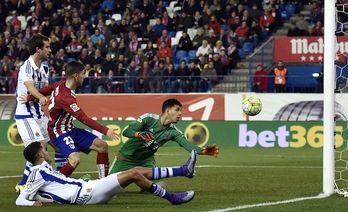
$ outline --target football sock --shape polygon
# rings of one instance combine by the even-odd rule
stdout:
[[[173,196],[173,194],[172,193],[167,191],[162,187],[159,185],[155,183],[153,183],[150,188],[150,192],[159,197],[161,197],[167,199],[168,201],[172,200]]]
[[[31,163],[27,161],[25,167],[22,178],[21,179],[19,183],[17,184],[22,185],[24,185],[27,181],[28,177],[30,173],[30,167],[32,167],[32,164]]]
[[[60,171],[61,168],[66,165],[67,161],[65,157],[62,157],[64,156],[60,153],[55,153],[55,160],[56,170],[59,171]]]
[[[60,170],[60,172],[66,176],[70,176],[75,169],[68,161],[65,166],[63,166]]]
[[[103,178],[107,176],[109,172],[109,160],[108,153],[97,153],[97,168],[98,170],[99,178]]]
[[[180,167],[168,167],[164,168],[156,167],[157,168],[153,168],[152,171],[153,180],[166,178],[176,176],[182,176],[182,172]]]

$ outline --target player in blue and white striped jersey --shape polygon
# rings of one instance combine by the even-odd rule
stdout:
[[[94,204],[107,203],[126,187],[134,182],[142,189],[150,192],[157,196],[161,197],[176,205],[186,203],[192,200],[195,195],[195,191],[188,191],[176,194],[169,192],[159,185],[150,181],[151,180],[161,179],[170,177],[183,176],[190,178],[194,177],[197,154],[195,150],[192,151],[189,159],[184,165],[177,167],[161,167],[152,168],[136,167],[125,171],[112,174],[100,179],[87,181],[67,177],[59,172],[54,170],[49,164],[51,160],[46,148],[39,142],[33,142],[26,147],[24,151],[24,158],[33,164],[29,177],[24,189],[17,198],[16,205],[25,206],[41,206],[43,202],[55,202],[63,204]]]
[[[33,142],[42,142],[45,146],[49,139],[48,133],[47,131],[48,119],[45,115],[41,106],[48,104],[48,99],[37,91],[48,84],[49,71],[48,66],[43,63],[48,60],[51,52],[49,40],[47,37],[40,34],[36,34],[29,39],[28,43],[30,56],[20,67],[18,71],[17,87],[16,92],[16,105],[15,116],[17,128],[25,146],[26,146]],[[22,178],[16,187],[17,192],[23,188],[19,185],[24,185],[27,179],[29,173],[30,163],[26,163],[26,167]],[[39,102],[33,101],[23,103],[21,99],[22,95],[33,95]],[[57,153],[56,158],[57,160],[62,161],[61,167],[65,165],[66,159],[61,154]],[[55,148],[56,152],[59,152],[58,148]]]

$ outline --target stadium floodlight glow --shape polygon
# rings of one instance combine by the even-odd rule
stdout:
[[[323,158],[323,192],[328,195],[334,194],[334,174],[335,170],[334,151],[334,139],[335,123],[334,119],[335,109],[335,95],[334,91],[335,79],[335,63],[336,53],[335,49],[336,43],[336,37],[335,33],[336,29],[336,1],[329,0],[331,1],[324,1],[324,6],[325,10],[324,15],[324,24],[325,28],[324,33],[324,57],[325,59],[324,66],[324,117],[323,121],[324,131]]]

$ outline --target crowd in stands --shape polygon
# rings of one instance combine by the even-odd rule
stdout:
[[[301,8],[304,1],[296,0],[179,0],[175,2],[154,0],[2,0],[0,6],[0,93],[14,93],[15,82],[18,67],[30,56],[27,47],[28,38],[34,34],[39,33],[49,37],[52,51],[48,64],[52,83],[64,76],[64,70],[67,63],[72,60],[80,60],[86,65],[86,78],[84,86],[76,92],[86,92],[87,87],[93,93],[100,92],[100,89],[113,93],[208,92],[236,68],[237,63],[247,51],[251,51],[283,24],[281,9],[287,5],[295,5],[297,10]],[[319,21],[320,11],[314,9],[311,16],[314,22]]]

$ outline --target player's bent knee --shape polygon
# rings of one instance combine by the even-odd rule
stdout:
[[[101,153],[105,153],[108,152],[108,144],[104,141],[98,138],[96,138],[93,142],[92,146],[90,147],[91,149]]]
[[[80,162],[80,154],[78,153],[73,153],[69,155],[68,160],[70,164],[74,167],[78,166]]]

